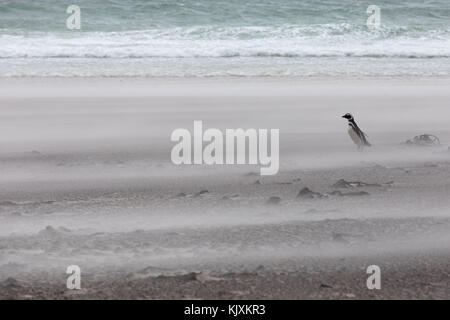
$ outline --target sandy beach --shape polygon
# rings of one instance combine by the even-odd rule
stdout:
[[[450,299],[450,155],[449,78],[352,78],[345,79],[245,78],[185,79],[87,78],[13,78],[0,80],[0,296],[4,299],[409,299]],[[280,128],[280,170],[276,176],[259,176],[259,165],[174,165],[170,158],[172,131],[178,128],[192,129],[194,120],[202,120],[207,128]],[[369,136],[372,148],[359,153],[347,135],[347,123],[340,116],[351,111]],[[400,143],[423,133],[434,134],[440,138],[440,147],[407,147]],[[66,285],[66,267],[77,264],[81,269],[82,290],[67,290]],[[368,265],[380,265],[382,286],[381,290],[368,290],[366,285]]]

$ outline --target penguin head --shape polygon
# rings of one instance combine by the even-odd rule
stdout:
[[[349,121],[352,120],[353,120],[353,118],[352,114],[348,113],[347,113],[341,117],[348,119]]]

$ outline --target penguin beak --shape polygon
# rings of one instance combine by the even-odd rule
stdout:
[[[346,118],[346,115],[343,115],[342,118]]]

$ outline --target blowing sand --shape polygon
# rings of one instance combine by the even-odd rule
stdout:
[[[306,299],[417,298],[450,299],[450,151],[449,79],[323,80],[268,79],[161,80],[125,79],[36,79],[0,80],[0,297],[22,299],[159,298]],[[280,128],[280,172],[274,176],[259,176],[259,166],[240,165],[222,166],[176,166],[170,162],[171,134],[176,127],[192,130],[193,120],[202,120],[207,128]],[[347,134],[347,123],[340,115],[351,111],[361,128],[367,132],[373,147],[358,153]],[[400,142],[422,133],[436,134],[441,139],[442,147],[401,147]],[[66,267],[74,264],[81,267],[82,291],[66,290]],[[382,290],[368,290],[366,268],[370,265],[381,266]],[[350,182],[361,181],[363,185],[335,185],[341,179]]]

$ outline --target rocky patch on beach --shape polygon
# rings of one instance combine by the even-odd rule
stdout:
[[[330,191],[329,195],[340,196],[367,196],[371,194],[367,193],[369,192],[363,191],[347,192],[345,193],[338,190],[336,190],[331,192]]]
[[[231,195],[226,195],[222,197],[222,200],[235,200],[239,198],[239,195],[238,194],[235,194]]]
[[[297,198],[304,199],[310,199],[323,198],[327,196],[318,192],[315,192],[311,190],[307,187],[303,187],[305,188],[301,189],[297,196]]]
[[[279,204],[281,202],[281,198],[277,196],[271,196],[266,202],[267,204],[274,205]]]
[[[333,188],[346,188],[365,187],[381,187],[381,185],[377,183],[368,183],[360,181],[346,181],[345,179],[341,179],[332,185]]]
[[[209,191],[205,189],[204,189],[200,191],[195,194],[194,193],[194,197],[196,197],[209,193]]]

